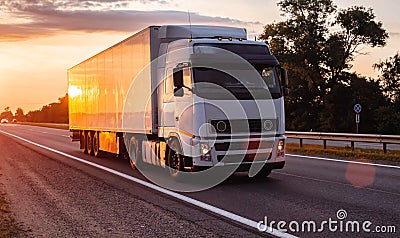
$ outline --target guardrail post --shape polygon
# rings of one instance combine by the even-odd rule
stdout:
[[[301,137],[299,144],[300,148],[304,147],[303,146],[303,139]]]
[[[353,152],[355,148],[355,144],[354,141],[351,141],[351,149]]]
[[[387,143],[383,143],[383,151],[385,155],[387,152]]]
[[[327,149],[327,140],[323,140],[324,151],[325,150]]]

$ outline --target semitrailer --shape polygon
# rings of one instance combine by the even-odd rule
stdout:
[[[288,92],[286,71],[271,53],[266,43],[248,40],[246,30],[242,28],[211,26],[201,26],[168,25],[148,27],[117,44],[84,61],[68,70],[69,96],[69,122],[72,140],[80,140],[80,149],[87,154],[98,156],[105,152],[121,155],[128,154],[133,168],[140,163],[156,164],[171,168],[172,174],[181,171],[202,171],[217,166],[236,166],[234,171],[249,171],[252,165],[258,164],[257,176],[268,176],[272,169],[282,169],[285,163],[285,124],[284,97]]]

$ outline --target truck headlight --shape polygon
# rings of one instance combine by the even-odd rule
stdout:
[[[206,143],[200,143],[200,151],[201,157],[200,155],[200,160],[205,161],[211,161],[210,147],[208,143],[208,142]]]
[[[200,143],[200,151],[201,155],[205,155],[209,153],[210,149],[209,148],[209,144],[207,143]]]
[[[283,157],[285,154],[285,140],[281,139],[280,139],[278,143],[277,150],[277,157]]]

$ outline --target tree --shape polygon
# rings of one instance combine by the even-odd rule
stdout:
[[[338,26],[342,29],[330,35],[327,40],[326,50],[327,52],[327,59],[326,66],[329,70],[331,74],[331,80],[334,82],[339,80],[340,74],[345,70],[351,69],[354,57],[359,54],[365,54],[360,49],[362,45],[367,45],[371,47],[382,47],[386,45],[388,36],[387,32],[382,27],[382,22],[375,22],[375,15],[372,10],[361,6],[353,6],[348,9],[340,10],[338,14],[334,25]]]
[[[23,121],[25,121],[25,116],[22,108],[18,108],[15,113],[15,118],[18,122]]]
[[[381,88],[387,100],[387,104],[380,107],[376,110],[377,114],[379,115],[377,124],[379,132],[385,134],[400,134],[400,124],[398,123],[400,120],[400,57],[399,52],[393,56],[372,66],[380,71],[380,76],[375,81]]]
[[[374,68],[380,70],[381,75],[377,81],[379,82],[386,96],[393,102],[397,102],[397,104],[400,104],[400,56],[398,52],[397,54],[392,57],[390,57],[384,61],[374,64]]]
[[[34,122],[58,123],[68,123],[69,118],[68,117],[68,95],[67,93],[64,97],[58,98],[59,102],[53,103],[43,106],[40,110],[30,111],[26,116],[27,121]]]
[[[325,110],[320,114],[321,120],[321,130],[333,132],[342,132],[355,133],[355,113],[352,107],[357,103],[361,104],[363,108],[361,115],[361,122],[359,126],[359,131],[363,133],[380,133],[380,128],[378,126],[378,122],[381,115],[377,110],[383,105],[387,103],[378,83],[372,80],[367,79],[356,74],[351,73],[347,73],[342,76],[350,84],[335,84],[330,93],[325,96]]]
[[[358,75],[353,75],[350,81],[350,85],[352,92],[352,101],[347,103],[349,109],[351,113],[351,118],[348,119],[351,123],[351,132],[355,132],[355,113],[353,109],[354,104],[358,103],[362,105],[363,107],[361,114],[361,121],[359,125],[359,131],[362,133],[383,133],[379,127],[381,115],[378,111],[380,107],[389,104],[382,92],[379,85],[376,81],[362,77]]]
[[[321,130],[332,131],[343,130],[350,127],[336,125],[333,121],[339,121],[342,116],[340,112],[332,111],[340,103],[345,103],[339,99],[352,94],[340,95],[348,91],[351,84],[357,77],[349,76],[353,61],[355,56],[361,53],[361,46],[366,45],[371,47],[384,46],[388,37],[387,33],[382,27],[382,22],[375,22],[375,16],[371,10],[363,7],[353,7],[343,10],[338,10],[331,0],[282,0],[277,4],[287,19],[281,22],[265,25],[263,34],[258,38],[268,42],[271,50],[288,70],[291,79],[289,84],[291,95],[286,99],[287,117],[287,127],[292,130]],[[332,28],[340,29],[332,32]],[[354,100],[349,98],[345,101]]]
[[[278,3],[283,13],[288,19],[282,22],[269,24],[265,26],[264,33],[258,38],[269,42],[270,48],[288,70],[292,79],[289,84],[291,93],[287,99],[287,125],[289,129],[304,130],[319,130],[318,116],[323,106],[323,98],[325,91],[324,74],[326,73],[322,66],[325,57],[324,48],[325,40],[324,36],[328,33],[328,25],[326,19],[335,11],[335,7],[330,0],[305,0],[299,1],[285,0]]]
[[[384,134],[395,135],[399,135],[400,133],[400,124],[398,123],[400,120],[400,113],[393,104],[389,104],[384,106],[379,107],[376,111],[377,116],[378,115],[376,124],[378,133]]]
[[[0,114],[0,119],[4,119],[2,118],[9,120],[10,122],[13,118],[13,115],[11,111],[10,112],[10,107],[7,107],[3,109],[5,110]]]

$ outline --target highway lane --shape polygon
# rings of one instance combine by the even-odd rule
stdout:
[[[181,201],[172,198],[93,167],[75,161],[63,156],[0,133],[0,190],[7,193],[7,198],[11,201],[18,223],[23,225],[23,229],[28,231],[25,235],[29,237],[210,237],[258,237],[260,233],[243,226],[204,211],[193,206],[189,206]],[[18,129],[21,135],[30,136],[32,140],[42,140],[54,146],[58,146],[60,150],[70,150],[75,147],[77,143],[71,143],[62,130],[38,130],[33,126],[0,126],[0,130],[5,130],[14,132]],[[128,168],[127,161],[110,158],[108,164],[115,167]]]
[[[266,215],[269,221],[294,221],[301,222],[305,220],[315,220],[317,224],[330,218],[336,218],[336,212],[340,209],[346,209],[349,220],[360,221],[368,220],[377,225],[400,225],[400,207],[398,201],[400,197],[400,188],[398,184],[400,180],[400,170],[395,168],[386,168],[369,165],[360,165],[302,158],[288,155],[286,167],[282,170],[273,172],[269,178],[255,181],[248,178],[246,174],[237,174],[218,186],[203,192],[191,193],[185,195],[253,220],[256,221],[263,220]],[[0,129],[64,152],[73,155],[96,162],[133,176],[144,179],[137,171],[132,171],[125,161],[112,158],[102,159],[93,158],[80,153],[77,142],[71,143],[68,138],[69,131],[55,129],[24,126],[9,125]],[[346,235],[364,237],[369,235],[373,238],[374,234],[357,233],[340,233],[341,236]],[[326,231],[322,233],[324,237],[337,236],[337,232]],[[294,233],[301,236],[321,236],[321,234],[306,233]]]

